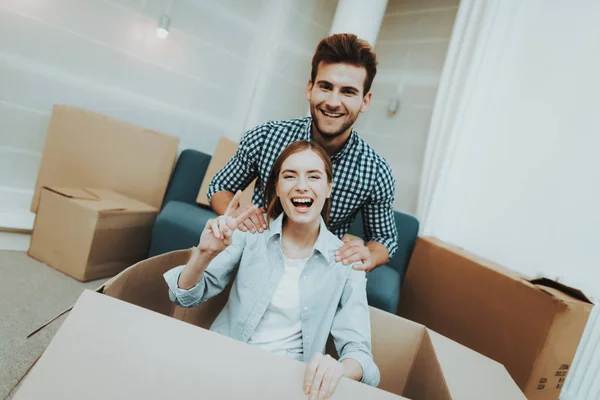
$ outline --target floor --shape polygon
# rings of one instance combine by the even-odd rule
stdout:
[[[4,251],[0,252],[0,399],[7,399],[10,391],[46,347],[66,317],[62,317],[29,339],[25,336],[74,303],[84,288],[97,289],[106,279],[83,283],[77,281],[27,256],[25,251]]]

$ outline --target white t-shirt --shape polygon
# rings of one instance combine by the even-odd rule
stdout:
[[[289,259],[284,254],[284,272],[271,302],[249,341],[249,343],[271,352],[293,358],[302,361],[303,347],[301,323],[301,316],[299,304],[299,280],[308,259]]]

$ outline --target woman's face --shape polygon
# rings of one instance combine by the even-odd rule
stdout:
[[[296,223],[311,223],[319,220],[326,199],[330,197],[331,191],[331,185],[328,181],[323,160],[313,150],[306,150],[291,155],[283,162],[276,186],[276,192],[285,213],[290,220]]]

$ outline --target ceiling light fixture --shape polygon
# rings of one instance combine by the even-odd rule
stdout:
[[[165,14],[161,16],[159,23],[159,25],[156,31],[156,35],[161,39],[166,39],[169,33],[169,30],[170,20],[169,16]]]

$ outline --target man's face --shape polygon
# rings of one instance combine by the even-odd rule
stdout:
[[[309,80],[306,90],[306,97],[310,104],[310,111],[316,128],[324,139],[332,139],[349,132],[358,117],[359,113],[368,110],[372,93],[363,94],[366,72],[365,68],[343,63],[328,64],[321,62],[319,65],[315,82]]]

